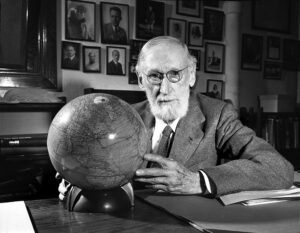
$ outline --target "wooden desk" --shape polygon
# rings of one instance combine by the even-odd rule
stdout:
[[[182,221],[168,214],[167,213],[139,200],[135,200],[135,206],[130,213],[121,215],[115,215],[99,213],[86,213],[70,212],[64,208],[62,203],[57,199],[46,199],[42,200],[25,201],[31,215],[35,228],[38,233],[51,232],[59,233],[60,232],[64,232],[80,233],[84,232],[88,233],[93,232],[114,232],[147,233],[155,232],[156,233],[187,233],[185,232],[195,233],[200,232],[183,221]]]

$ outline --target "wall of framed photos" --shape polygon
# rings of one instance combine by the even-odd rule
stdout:
[[[241,12],[241,34],[240,38],[241,44],[241,57],[239,87],[240,106],[250,108],[252,106],[255,110],[258,106],[257,96],[262,95],[277,94],[297,96],[297,74],[300,68],[299,63],[300,52],[299,48],[300,42],[298,39],[299,23],[298,15],[299,1],[295,0],[277,1],[243,1]],[[297,100],[300,102],[300,95]],[[269,19],[273,16],[273,20]]]
[[[191,52],[198,60],[197,69],[197,81],[195,89],[200,92],[209,92],[213,97],[214,93],[210,88],[209,82],[216,80],[219,94],[217,98],[224,98],[224,55],[225,51],[224,38],[224,13],[222,9],[222,1],[205,1],[204,5],[202,1],[185,2],[178,0],[171,1],[159,0],[148,1],[144,0],[88,0],[84,1],[72,0],[63,0],[59,5],[58,32],[61,43],[58,43],[58,74],[64,94],[68,101],[84,93],[82,89],[92,87],[98,89],[129,90],[140,90],[137,84],[137,79],[134,72],[138,51],[145,42],[153,36],[164,35],[171,35],[177,37],[188,45]],[[125,37],[116,39],[108,36],[111,32],[106,27],[110,22],[109,10],[112,6],[121,9],[122,18],[119,23]],[[77,11],[82,5],[85,9],[85,33],[80,35],[74,31],[70,21],[71,15]],[[113,53],[117,54],[121,66],[116,73],[111,70],[110,64],[113,59]],[[75,66],[65,59],[73,51],[72,46],[79,60]],[[90,56],[94,56],[97,65],[92,69],[88,67]],[[156,23],[151,26],[151,14],[149,5],[155,12]]]

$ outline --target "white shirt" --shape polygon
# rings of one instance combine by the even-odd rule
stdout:
[[[157,151],[160,140],[162,136],[162,132],[167,125],[165,122],[160,119],[156,118],[155,119],[155,125],[153,129],[152,142],[152,152],[154,153]],[[178,118],[175,120],[170,124],[169,125],[173,131],[173,132],[170,137],[170,139],[171,141],[174,136],[174,134],[176,130],[179,120],[179,118]],[[200,171],[203,175],[206,187],[208,192],[211,193],[211,186],[208,178],[206,174],[206,173],[201,170]]]

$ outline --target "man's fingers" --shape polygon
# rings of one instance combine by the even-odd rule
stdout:
[[[147,168],[145,169],[138,169],[135,174],[137,175],[135,176],[142,177],[153,177],[164,176],[168,176],[169,174],[169,170],[167,170],[160,168]]]
[[[170,166],[171,163],[173,163],[175,162],[171,159],[163,157],[159,155],[153,154],[145,154],[144,157],[145,160],[158,163],[163,166]]]
[[[143,182],[151,184],[162,184],[167,185],[168,183],[167,179],[164,177],[156,177],[148,178],[142,177],[144,178],[136,178],[135,181]]]

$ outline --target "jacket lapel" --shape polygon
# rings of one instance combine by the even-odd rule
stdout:
[[[178,124],[169,157],[183,164],[185,164],[193,154],[200,142],[204,135],[203,130],[203,125],[205,121],[205,116],[204,116],[196,99],[190,96],[189,110],[188,111],[187,116],[180,120]]]

